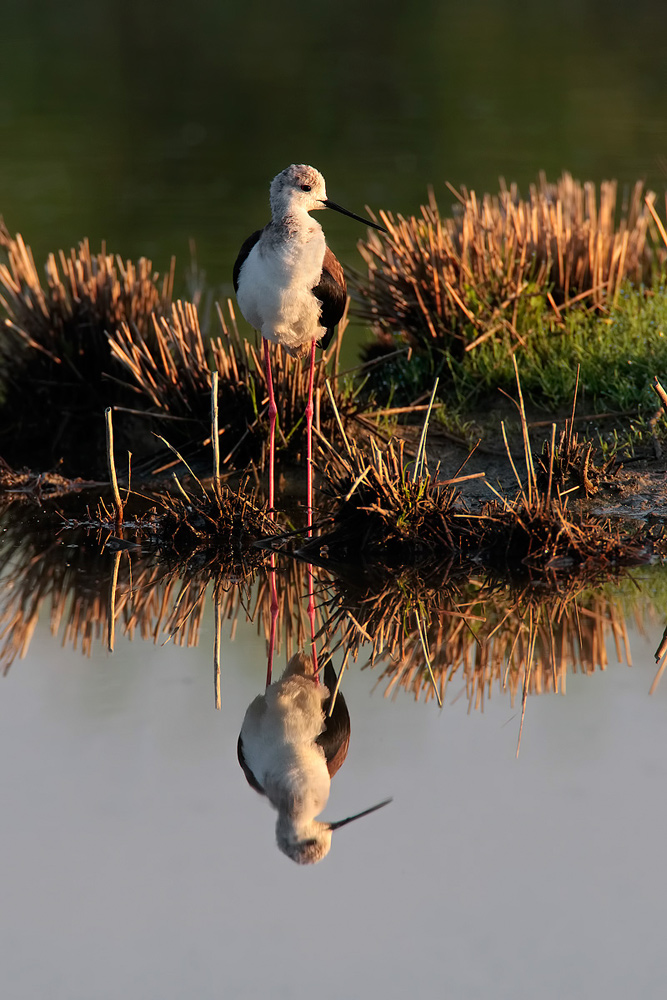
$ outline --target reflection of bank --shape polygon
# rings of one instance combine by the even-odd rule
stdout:
[[[0,672],[6,674],[16,659],[26,656],[38,621],[48,621],[53,638],[88,657],[100,643],[106,649],[110,632],[129,638],[194,647],[199,645],[207,600],[213,595],[224,631],[233,639],[240,623],[251,619],[266,636],[271,622],[269,576],[264,570],[270,553],[250,546],[242,551],[230,544],[230,559],[222,560],[217,550],[197,549],[183,558],[157,547],[149,524],[142,532],[125,529],[126,538],[138,538],[137,544],[117,539],[111,528],[82,524],[91,497],[72,495],[56,503],[43,501],[39,510],[35,503],[0,495]],[[276,653],[284,649],[287,655],[305,646],[311,625],[299,598],[307,589],[305,564],[286,558],[277,567],[278,588],[282,595],[277,625]],[[62,518],[71,513],[78,520],[75,528]]]
[[[462,682],[469,708],[481,709],[494,688],[509,694],[511,702],[526,695],[550,692],[565,693],[567,672],[590,674],[606,669],[610,661],[609,643],[619,663],[632,663],[626,616],[632,615],[639,626],[654,615],[652,598],[659,584],[654,576],[660,569],[642,570],[652,578],[642,589],[630,575],[595,589],[582,587],[574,577],[559,590],[527,585],[517,588],[485,576],[448,572],[446,567],[429,578],[411,571],[369,580],[332,578],[328,592],[329,631],[339,630],[338,645],[349,659],[366,656],[368,666],[382,669],[380,679],[386,682],[386,694],[395,694],[401,689],[427,701],[434,696],[434,684],[428,669],[430,663],[437,691],[444,702],[451,681]]]
[[[292,657],[280,680],[267,686],[266,693],[255,698],[247,710],[238,741],[238,758],[249,784],[259,793],[266,796],[277,811],[276,836],[279,849],[298,864],[310,864],[321,860],[329,851],[334,830],[385,805],[386,801],[344,820],[332,823],[316,820],[328,802],[331,780],[347,757],[350,735],[350,719],[343,695],[336,692],[337,677],[329,660],[324,669],[325,685],[318,682],[311,657],[299,652]]]
[[[626,619],[634,619],[638,628],[655,618],[654,607],[663,608],[667,578],[661,565],[641,567],[641,575],[617,572],[587,582],[575,576],[557,580],[555,591],[544,582],[515,586],[484,574],[481,566],[442,566],[428,574],[413,567],[349,569],[330,560],[314,570],[315,628],[311,627],[303,596],[309,593],[308,564],[277,552],[275,576],[279,598],[274,651],[288,659],[296,650],[308,648],[314,630],[324,644],[324,656],[339,653],[344,665],[366,660],[381,671],[389,693],[401,689],[425,700],[434,695],[425,650],[442,700],[453,682],[462,682],[470,708],[481,708],[493,689],[518,700],[526,695],[565,690],[568,672],[594,673],[607,667],[615,651],[618,662],[631,662]],[[270,550],[255,548],[225,566],[207,550],[196,550],[186,561],[165,555],[146,543],[120,546],[111,532],[63,526],[64,500],[53,506],[42,500],[41,510],[5,496],[0,503],[0,672],[7,673],[15,659],[26,655],[38,622],[47,619],[53,636],[65,646],[89,656],[97,645],[107,646],[109,634],[191,647],[199,645],[207,600],[214,598],[221,640],[232,641],[240,624],[250,619],[269,640],[272,617]],[[664,643],[658,651],[659,668],[653,690],[667,664]]]

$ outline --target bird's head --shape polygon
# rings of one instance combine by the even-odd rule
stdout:
[[[308,212],[325,208],[327,198],[325,180],[321,173],[311,166],[304,164],[292,164],[276,176],[271,183],[270,192],[270,199],[273,216],[284,217],[298,211]]]
[[[300,211],[308,213],[314,210],[328,208],[354,219],[370,227],[386,233],[386,229],[368,219],[363,218],[343,208],[327,198],[325,181],[323,175],[313,167],[305,164],[293,164],[274,177],[270,189],[270,201],[273,219],[281,219]]]
[[[393,800],[387,799],[376,805],[343,820],[332,823],[311,820],[307,822],[295,823],[292,817],[286,814],[279,815],[276,827],[277,844],[281,851],[298,864],[313,864],[321,860],[328,854],[331,846],[332,833],[337,829],[355,820],[378,810]]]
[[[290,824],[281,823],[279,819],[276,829],[276,838],[279,849],[292,860],[303,865],[316,863],[327,855],[331,846],[332,832],[330,824],[314,821],[296,828]]]

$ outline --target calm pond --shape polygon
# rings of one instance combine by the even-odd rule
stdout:
[[[333,781],[323,818],[336,821],[392,797],[391,805],[333,834],[332,850],[318,865],[297,866],[276,848],[276,811],[249,786],[237,759],[237,743],[247,708],[265,689],[268,579],[262,570],[246,589],[229,579],[221,593],[220,712],[214,706],[215,610],[211,582],[185,579],[139,550],[121,553],[112,654],[106,650],[114,553],[62,531],[34,540],[32,510],[19,529],[3,508],[0,518],[0,665],[0,794],[3,802],[0,873],[0,996],[9,1000],[138,1000],[383,997],[647,1000],[664,997],[667,678],[654,686],[665,621],[665,579],[660,567],[638,567],[616,587],[580,594],[575,610],[496,593],[480,604],[476,581],[456,581],[457,606],[476,601],[469,632],[443,596],[443,617],[427,638],[444,706],[438,708],[413,628],[405,659],[365,668],[367,643],[340,682],[352,722],[349,755]],[[149,256],[162,273],[176,254],[178,291],[187,293],[191,239],[213,297],[231,296],[231,268],[243,238],[267,220],[269,181],[290,162],[310,161],[326,174],[329,196],[349,208],[415,213],[433,183],[443,211],[453,202],[444,181],[495,192],[500,174],[526,191],[541,169],[554,181],[564,168],[583,180],[618,178],[620,189],[642,177],[663,199],[667,130],[667,10],[663,0],[558,2],[541,11],[497,0],[409,5],[323,3],[303,9],[210,0],[119,5],[10,0],[3,10],[0,210],[10,230],[22,232],[38,260],[85,237],[125,257]],[[279,561],[277,579],[292,631],[281,617],[274,675],[279,676],[304,627],[307,586],[291,562]],[[355,248],[361,227],[327,212],[326,237],[346,266],[361,267]],[[531,658],[525,623],[542,606],[545,623]],[[356,628],[344,614],[329,643]],[[190,611],[170,641],[170,614]],[[335,598],[335,577],[316,579]],[[526,676],[525,720],[516,758]],[[523,666],[507,670],[511,651]]]
[[[660,996],[665,879],[661,837],[666,820],[664,745],[667,684],[653,683],[664,624],[659,608],[665,572],[641,566],[617,585],[542,604],[497,587],[464,580],[454,598],[443,582],[440,619],[434,610],[428,638],[435,677],[445,699],[439,710],[410,627],[403,656],[362,671],[370,646],[362,644],[358,664],[350,661],[341,683],[351,720],[350,751],[333,783],[323,819],[338,820],[392,796],[391,805],[334,834],[330,854],[315,866],[297,866],[276,848],[274,810],[247,784],[237,758],[237,742],[247,707],[265,688],[269,587],[263,571],[249,587],[226,579],[217,594],[221,610],[221,712],[214,708],[215,598],[200,576],[181,576],[135,550],[122,554],[115,593],[113,654],[106,649],[114,554],[63,529],[55,542],[35,530],[16,545],[15,512],[3,516],[2,662],[8,665],[0,700],[3,817],[2,910],[0,929],[4,994],[13,1000],[133,997],[306,997],[439,995],[443,985],[456,996]],[[307,586],[303,569],[279,561],[276,573],[280,612],[274,680],[284,667],[288,647],[303,646]],[[340,593],[356,616],[341,619],[341,629],[358,638],[359,610],[349,584],[319,572],[316,587],[318,605]],[[552,626],[538,634],[528,675],[526,618],[541,606]],[[520,754],[516,759],[524,681],[528,690]],[[466,629],[452,613],[457,601],[469,605]]]

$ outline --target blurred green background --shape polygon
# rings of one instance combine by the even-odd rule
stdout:
[[[269,179],[290,162],[309,161],[326,174],[329,197],[360,213],[366,203],[404,213],[415,212],[432,182],[444,211],[453,201],[443,182],[496,191],[499,174],[519,182],[524,192],[541,168],[554,180],[565,167],[582,180],[615,177],[626,183],[641,177],[662,193],[667,180],[667,5],[664,0],[568,0],[543,4],[488,0],[398,3],[374,0],[279,4],[222,0],[113,0],[2,0],[0,42],[4,82],[0,92],[0,210],[11,230],[22,232],[40,262],[50,249],[71,246],[87,234],[95,251],[103,238],[110,249],[129,257],[148,256],[163,270],[174,253],[181,275],[189,262],[188,240],[195,239],[199,261],[217,294],[231,293],[230,271],[242,238],[267,220]],[[355,243],[363,228],[329,213],[325,225],[331,245],[345,263],[358,264]]]

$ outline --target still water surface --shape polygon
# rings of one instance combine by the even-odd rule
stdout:
[[[41,261],[47,252],[89,236],[94,250],[104,238],[111,250],[133,258],[147,254],[162,271],[176,253],[181,279],[188,260],[188,240],[194,239],[209,282],[218,294],[231,294],[231,268],[242,239],[267,221],[269,179],[291,162],[313,162],[327,177],[330,197],[356,212],[369,205],[407,214],[417,212],[432,183],[445,211],[453,203],[444,181],[496,192],[500,174],[526,189],[542,169],[554,180],[564,168],[583,180],[616,177],[622,186],[643,177],[660,193],[665,188],[667,145],[667,8],[662,0],[559,0],[545,8],[510,0],[425,0],[418,4],[330,2],[287,8],[260,0],[145,1],[112,5],[75,0],[63,6],[44,0],[5,0],[0,45],[5,82],[0,97],[3,154],[0,164],[0,211],[12,231],[21,230]],[[335,252],[345,264],[361,266],[354,247],[360,233],[352,222],[327,215],[325,224]]]
[[[454,675],[443,711],[401,693],[392,701],[375,689],[378,674],[354,667],[343,678],[353,728],[349,758],[333,782],[325,817],[338,819],[392,794],[391,806],[336,833],[330,855],[316,866],[301,869],[276,850],[273,810],[248,787],[236,759],[236,742],[246,708],[265,683],[266,645],[253,623],[238,621],[234,642],[225,627],[222,654],[222,712],[214,710],[212,677],[213,615],[204,614],[197,647],[185,648],[118,636],[112,656],[97,642],[89,659],[52,637],[43,614],[24,661],[16,661],[0,685],[0,785],[3,804],[0,933],[2,995],[14,1000],[116,998],[375,996],[393,997],[661,997],[663,993],[665,778],[666,684],[649,696],[663,623],[646,610],[648,625],[627,628],[633,667],[617,664],[614,644],[608,640],[608,668],[590,675],[568,674],[566,696],[529,696],[520,757],[515,759],[520,710],[496,684],[482,712],[468,711],[465,684]],[[653,590],[656,574],[648,572],[641,585]]]

